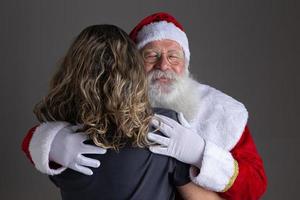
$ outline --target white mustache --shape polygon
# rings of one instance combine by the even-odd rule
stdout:
[[[178,79],[178,75],[174,72],[169,70],[167,71],[163,71],[156,69],[158,70],[154,70],[150,72],[148,76],[149,80],[154,80],[158,79],[163,78],[174,80],[177,80]]]

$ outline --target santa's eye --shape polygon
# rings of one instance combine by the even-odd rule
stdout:
[[[143,52],[143,57],[145,61],[145,62],[149,62],[150,63],[155,62],[159,59],[160,55],[158,52],[154,51],[147,51]]]

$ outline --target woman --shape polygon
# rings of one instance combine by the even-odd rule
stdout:
[[[75,124],[81,124],[82,128],[77,132],[86,133],[91,140],[86,142],[108,149],[106,155],[92,155],[93,158],[101,158],[101,167],[93,170],[93,176],[86,176],[70,169],[66,170],[61,175],[49,177],[61,190],[62,199],[90,199],[174,199],[175,185],[183,195],[187,195],[189,190],[185,193],[185,185],[189,185],[189,166],[171,158],[152,154],[147,148],[150,144],[147,139],[148,125],[153,115],[147,96],[147,80],[144,73],[143,61],[133,43],[124,31],[114,25],[96,25],[85,28],[75,40],[68,51],[59,69],[52,79],[48,95],[35,107],[34,112],[40,122],[51,121],[65,121]],[[176,113],[168,110],[156,109],[154,111],[176,119]]]

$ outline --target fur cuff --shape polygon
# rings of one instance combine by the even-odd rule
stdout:
[[[69,125],[68,123],[64,122],[46,122],[48,123],[44,123],[37,127],[30,142],[29,146],[29,150],[32,160],[33,161],[36,168],[41,172],[50,175],[54,175],[59,174],[64,171],[67,167],[61,167],[57,169],[51,169],[49,166],[49,155],[51,147],[51,145],[57,133],[63,128]]]
[[[226,188],[226,190],[234,183],[233,177],[237,177],[237,172],[236,163],[230,152],[226,151],[212,143],[207,140],[206,145],[204,152],[200,173],[196,176],[194,176],[191,168],[190,173],[191,179],[194,183],[207,189],[216,192],[223,192]]]

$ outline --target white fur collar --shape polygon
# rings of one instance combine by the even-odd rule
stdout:
[[[210,141],[227,150],[231,150],[236,144],[240,138],[246,125],[248,118],[248,113],[244,105],[231,97],[218,90],[207,85],[202,84],[198,83],[197,91],[200,95],[199,103],[195,106],[198,111],[196,116],[190,122],[191,124],[203,138]]]
[[[184,83],[176,85],[176,92],[173,98],[162,96],[159,93],[150,95],[150,100],[153,107],[161,107],[171,109],[177,112],[182,112],[187,120],[196,131],[205,139],[210,141],[227,150],[231,150],[238,141],[242,134],[248,119],[248,113],[244,105],[231,97],[216,89],[207,85],[201,84],[195,81],[191,78],[183,79]]]
[[[231,97],[218,90],[207,85],[201,84],[190,77],[187,73],[186,76],[180,79],[172,85],[173,88],[171,93],[167,94],[161,92],[162,89],[160,85],[152,85],[149,89],[149,98],[152,106],[166,108],[174,110],[177,112],[182,112],[186,119],[197,132],[199,134],[205,139],[216,144],[216,145],[227,150],[231,150],[239,140],[242,134],[248,119],[248,113],[244,105]],[[148,81],[152,79],[150,75]]]

